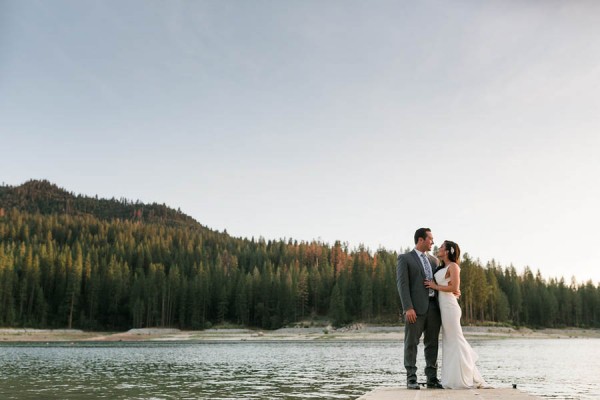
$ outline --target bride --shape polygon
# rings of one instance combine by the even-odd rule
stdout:
[[[442,323],[442,365],[441,382],[444,388],[453,389],[480,388],[486,384],[475,365],[478,357],[464,337],[460,323],[461,309],[453,292],[459,294],[460,282],[460,269],[458,262],[460,255],[460,248],[456,243],[449,241],[444,241],[438,252],[438,258],[443,262],[435,274],[435,281],[425,281],[425,286],[439,292],[439,301]]]

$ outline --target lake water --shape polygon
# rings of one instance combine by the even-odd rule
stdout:
[[[228,342],[214,343],[166,342],[136,343],[8,344],[0,345],[0,399],[303,399],[354,399],[379,386],[399,386],[405,384],[401,343],[388,341],[308,341],[304,342]],[[471,340],[472,347],[480,354],[479,368],[488,383],[496,387],[510,387],[515,382],[522,391],[552,399],[600,399],[600,339],[505,339],[501,340]],[[423,355],[421,346],[418,356],[420,380],[423,376]]]

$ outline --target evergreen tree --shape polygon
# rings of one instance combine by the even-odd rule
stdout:
[[[331,295],[330,313],[330,317],[334,326],[337,327],[344,325],[347,321],[345,306],[341,291],[339,284],[336,283],[333,288]]]

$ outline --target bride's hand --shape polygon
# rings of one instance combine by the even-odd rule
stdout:
[[[437,286],[433,280],[425,280],[424,283],[425,287],[430,289],[437,290],[436,287]]]

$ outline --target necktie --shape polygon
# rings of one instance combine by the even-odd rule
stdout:
[[[425,254],[426,253],[422,253],[421,255],[423,262],[425,273],[426,276],[428,280],[432,280],[433,278],[432,269],[428,259]],[[435,295],[435,293],[433,289],[429,289],[429,296],[431,297]]]

